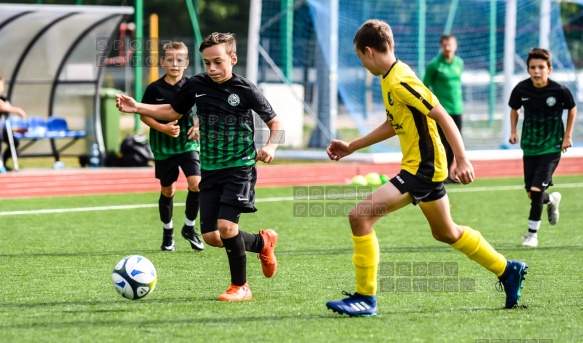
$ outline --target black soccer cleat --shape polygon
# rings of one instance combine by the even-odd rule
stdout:
[[[167,231],[165,228],[163,236],[163,241],[161,246],[161,250],[166,251],[174,251],[176,250],[174,242],[174,237],[173,233],[167,234],[166,231]]]
[[[200,239],[200,238],[195,229],[194,226],[192,226],[184,225],[181,232],[182,235],[190,244],[193,250],[201,251],[204,250],[204,245]]]

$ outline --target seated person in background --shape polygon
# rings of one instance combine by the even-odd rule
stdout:
[[[0,75],[0,117],[4,117],[5,121],[11,113],[16,114],[20,116],[24,119],[26,119],[26,112],[22,108],[11,105],[9,101],[3,96],[5,86],[4,82],[4,78]],[[0,162],[0,173],[1,173],[11,169],[5,166],[8,159],[12,156],[11,151],[9,145],[6,150],[2,156],[2,162]],[[1,135],[2,142],[9,144],[8,133],[3,125]],[[19,141],[15,138],[13,140],[15,150],[19,145]]]

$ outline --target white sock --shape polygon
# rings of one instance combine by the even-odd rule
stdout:
[[[528,224],[529,230],[536,231],[540,228],[541,222],[542,221],[535,221],[529,220]],[[537,232],[533,232],[535,233],[529,231],[527,235],[530,236],[537,236]]]
[[[163,225],[164,229],[170,230],[173,229],[173,222],[172,220],[168,223],[164,223]]]
[[[187,217],[185,220],[185,225],[190,226],[195,226],[195,224],[196,220],[189,220]]]

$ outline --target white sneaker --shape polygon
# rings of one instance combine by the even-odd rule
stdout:
[[[561,194],[558,192],[554,192],[549,195],[549,197],[550,201],[547,206],[547,211],[549,223],[552,225],[556,225],[559,219],[559,205],[561,201]]]
[[[538,241],[537,237],[538,236],[526,234],[528,235],[524,236],[524,242],[523,240],[522,246],[529,247],[537,247],[538,243]]]

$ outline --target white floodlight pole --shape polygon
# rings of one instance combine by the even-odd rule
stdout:
[[[246,78],[255,84],[257,84],[258,74],[258,67],[259,51],[258,51],[261,21],[262,5],[262,0],[251,0],[250,5],[249,27],[248,36],[247,57]]]
[[[550,49],[550,42],[551,20],[551,0],[541,0],[540,17],[540,24],[539,43],[539,47],[545,49]]]
[[[516,33],[517,7],[517,0],[506,0],[505,30],[504,53],[504,60],[503,64],[504,68],[504,78],[503,101],[504,105],[503,122],[502,128],[503,132],[501,147],[509,147],[510,127],[510,109],[507,104],[511,93],[515,85],[513,81],[514,77],[515,42]]]

